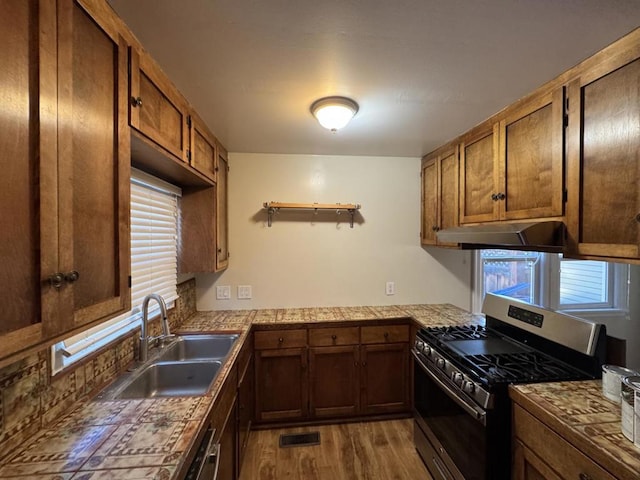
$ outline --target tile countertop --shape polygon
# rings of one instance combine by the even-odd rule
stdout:
[[[576,382],[563,382],[517,385],[510,386],[510,394],[512,399],[612,474],[621,479],[640,479],[640,449],[623,436],[621,430],[620,405],[606,399],[602,394],[602,385],[600,379]]]
[[[104,401],[89,399],[79,402],[68,415],[39,432],[21,448],[6,457],[0,464],[0,478],[43,480],[163,479],[168,480],[177,477],[187,452],[193,447],[198,433],[211,412],[221,388],[253,324],[285,325],[366,320],[412,318],[424,326],[484,323],[484,316],[470,314],[453,305],[420,305],[283,309],[198,312],[184,322],[176,332],[184,333],[222,331],[233,331],[242,333],[206,396],[133,400]]]

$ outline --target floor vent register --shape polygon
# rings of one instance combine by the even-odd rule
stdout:
[[[306,433],[300,433],[284,434],[280,435],[279,444],[280,448],[301,446],[305,446],[320,445],[320,432],[308,432]]]

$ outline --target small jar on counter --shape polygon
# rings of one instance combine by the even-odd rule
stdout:
[[[633,441],[636,446],[640,446],[640,376],[628,376],[623,378],[621,386],[621,430],[625,437],[631,441]]]
[[[639,376],[638,372],[620,366],[610,365],[602,365],[602,392],[605,397],[610,400],[620,404],[621,385],[623,377],[632,376]]]

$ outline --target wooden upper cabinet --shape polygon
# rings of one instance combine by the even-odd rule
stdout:
[[[567,216],[571,252],[584,255],[630,258],[640,258],[640,30],[636,31],[605,50],[601,61],[585,72],[569,85],[569,122],[567,143],[568,161],[568,193]]]
[[[219,144],[217,144],[216,169],[217,180],[216,187],[216,272],[227,268],[229,261],[228,222],[228,177],[229,169],[227,151]]]
[[[118,32],[102,27],[106,23],[73,0],[63,0],[56,3],[47,1],[3,2],[0,8],[0,37],[5,47],[0,55],[2,92],[11,92],[3,103],[3,110],[11,113],[0,118],[0,137],[3,145],[0,210],[5,221],[1,245],[4,267],[0,276],[3,310],[0,326],[0,359],[86,325],[95,323],[129,308],[129,134],[127,122],[127,47]]]
[[[189,117],[188,122],[190,129],[190,141],[189,158],[191,166],[210,179],[215,182],[216,178],[217,145],[215,138],[198,115],[192,112]]]
[[[438,227],[438,157],[432,158],[429,156],[422,160],[421,177],[422,182],[421,223],[421,243],[424,245],[436,245],[436,230]]]
[[[499,161],[499,125],[483,126],[466,134],[460,146],[460,223],[485,222],[499,219],[499,205],[495,196],[500,188],[499,178],[500,174]]]
[[[461,203],[461,223],[557,217],[563,216],[564,132],[564,88],[558,88],[553,91],[534,96],[530,99],[507,110],[500,122],[471,134],[462,142]]]
[[[423,245],[454,245],[438,241],[436,235],[439,230],[453,227],[458,225],[459,171],[458,146],[445,147],[424,158],[422,164],[422,216],[421,233]]]
[[[37,1],[3,2],[0,6],[0,40],[3,46],[0,52],[0,87],[3,113],[0,117],[0,143],[2,147],[0,185],[0,215],[3,220],[3,227],[0,231],[0,254],[3,264],[0,274],[0,298],[3,307],[0,316],[0,357],[8,355],[47,338],[51,320],[56,324],[58,292],[47,283],[47,277],[58,271],[57,204],[57,149],[56,20],[55,3],[43,0]]]
[[[59,269],[66,276],[78,272],[78,280],[67,280],[68,285],[60,290],[63,301],[63,331],[69,326],[75,327],[128,310],[130,304],[128,279],[130,272],[129,208],[130,204],[130,133],[127,124],[127,46],[119,32],[107,30],[74,0],[58,1],[58,104],[64,108],[58,112],[58,144],[60,252]],[[67,318],[73,318],[73,325],[67,324]]]
[[[172,84],[149,55],[131,47],[130,52],[130,125],[167,151],[183,161],[188,162],[187,152],[189,148],[188,107],[185,99]]]
[[[500,219],[524,219],[563,216],[564,132],[565,105],[564,96],[564,88],[558,88],[552,92],[535,96],[523,105],[511,109],[500,123],[500,166],[501,170],[499,179],[501,191],[497,203],[500,205]]]

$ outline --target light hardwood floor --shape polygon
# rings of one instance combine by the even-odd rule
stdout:
[[[415,450],[413,442],[413,421],[409,419],[397,420],[255,431],[251,432],[247,453],[242,466],[240,480],[424,480],[433,480]],[[279,448],[279,435],[285,433],[311,432],[320,431],[320,445]]]

